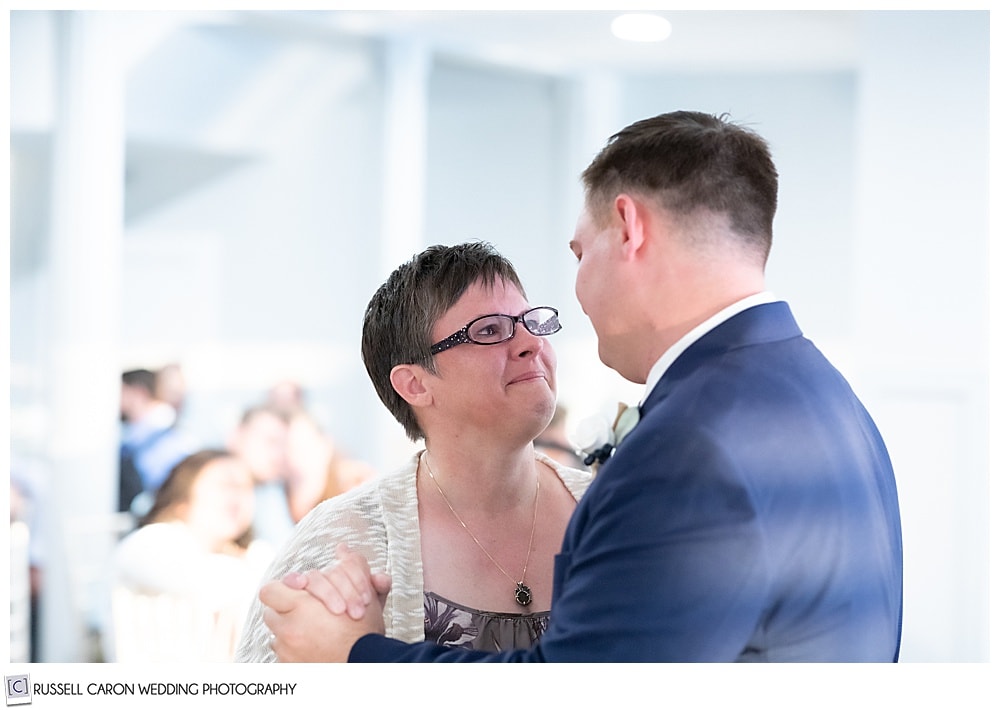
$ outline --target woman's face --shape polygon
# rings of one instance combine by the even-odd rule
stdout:
[[[481,433],[512,433],[530,442],[548,424],[554,411],[556,396],[556,357],[549,338],[532,335],[518,322],[512,339],[494,345],[464,344],[450,348],[434,356],[437,375],[433,382],[434,400],[449,421],[475,428]],[[432,342],[442,341],[480,316],[494,314],[521,315],[535,304],[529,304],[514,285],[498,281],[491,289],[480,283],[472,285],[452,308],[439,319],[432,330]]]
[[[207,541],[213,549],[238,538],[249,529],[252,522],[254,501],[252,476],[246,464],[234,457],[225,457],[210,462],[200,473],[192,486],[188,509],[187,522],[199,537]]]

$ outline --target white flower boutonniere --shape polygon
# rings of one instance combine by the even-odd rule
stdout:
[[[639,408],[619,403],[616,416],[612,418],[605,415],[596,415],[583,420],[579,424],[574,441],[578,448],[585,456],[584,464],[596,468],[605,462],[639,421]]]

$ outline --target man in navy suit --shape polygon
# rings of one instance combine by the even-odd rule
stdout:
[[[290,660],[411,661],[787,661],[897,661],[902,609],[902,547],[898,504],[892,465],[876,425],[843,377],[802,334],[787,304],[767,293],[764,277],[777,201],[777,174],[764,139],[724,118],[682,111],[640,121],[617,133],[583,173],[586,201],[571,246],[579,262],[575,293],[598,334],[600,359],[632,382],[647,384],[639,422],[604,466],[572,516],[555,566],[550,627],[531,650],[492,654],[397,642],[380,635],[381,611],[374,603],[357,616],[308,613],[309,635],[294,629],[307,618],[293,591],[276,581],[261,589],[280,659]],[[341,572],[372,594],[364,560],[347,559]]]

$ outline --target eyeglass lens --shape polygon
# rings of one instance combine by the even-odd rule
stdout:
[[[535,335],[542,336],[551,334],[557,332],[561,327],[558,317],[558,313],[553,309],[545,307],[540,307],[526,312],[522,317],[522,321],[529,332]]]
[[[481,344],[491,344],[498,343],[511,338],[517,321],[523,322],[528,332],[538,336],[548,335],[558,331],[560,327],[557,312],[553,309],[542,307],[528,311],[520,317],[515,317],[504,315],[491,315],[480,318],[469,324],[467,333],[470,341]]]

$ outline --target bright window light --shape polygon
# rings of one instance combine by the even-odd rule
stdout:
[[[633,14],[620,15],[612,21],[611,28],[613,34],[623,40],[639,42],[652,42],[665,40],[671,34],[672,26],[666,18],[657,15],[647,14]]]

